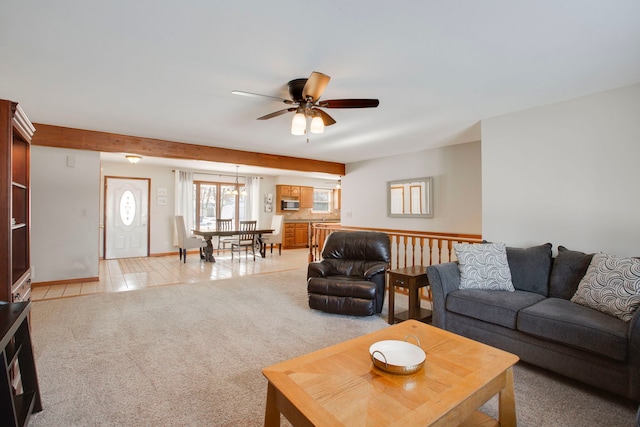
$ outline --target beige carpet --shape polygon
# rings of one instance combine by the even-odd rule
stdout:
[[[386,308],[382,315],[365,318],[331,315],[311,310],[307,306],[304,269],[202,283],[164,286],[133,291],[35,302],[32,313],[33,338],[44,411],[32,417],[30,426],[262,426],[266,385],[260,369],[271,364],[386,327]],[[519,426],[632,426],[636,405],[628,401],[563,379],[526,365],[517,365],[514,373]],[[482,408],[495,416],[495,398]]]

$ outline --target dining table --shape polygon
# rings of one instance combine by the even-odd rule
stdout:
[[[269,234],[273,233],[274,229],[239,230],[227,230],[205,229],[193,229],[192,232],[195,235],[202,236],[205,240],[207,244],[204,250],[204,257],[207,262],[215,262],[215,258],[213,254],[213,247],[212,240],[214,236],[220,237],[240,235],[241,234],[251,234],[256,236],[256,242],[259,247],[260,256],[264,258],[266,255],[266,247],[263,243],[261,237],[264,234]]]

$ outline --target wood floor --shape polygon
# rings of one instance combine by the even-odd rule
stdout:
[[[128,291],[147,287],[214,280],[279,271],[307,268],[309,249],[295,249],[283,250],[280,257],[275,247],[272,255],[268,250],[265,259],[257,255],[255,261],[247,257],[234,255],[233,263],[229,252],[215,253],[216,263],[201,261],[197,253],[188,253],[186,264],[179,260],[178,253],[170,256],[116,259],[112,260],[99,260],[99,281],[77,283],[59,284],[48,286],[34,286],[32,290],[31,301],[70,297],[99,293]]]

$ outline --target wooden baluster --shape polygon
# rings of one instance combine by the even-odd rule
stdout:
[[[438,263],[442,263],[442,239],[440,238],[437,239],[438,245]]]
[[[316,239],[316,234],[318,230],[315,224],[312,223],[311,226],[310,240],[309,249],[308,262],[312,262],[315,260],[314,255],[314,242]]]

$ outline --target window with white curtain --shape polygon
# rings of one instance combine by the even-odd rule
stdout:
[[[230,194],[235,187],[234,184],[227,183],[200,181],[194,181],[194,209],[196,217],[196,223],[202,229],[215,229],[216,225],[216,219],[234,219],[235,228],[237,228],[240,220],[244,220],[245,216],[244,201],[244,197],[239,195]]]

